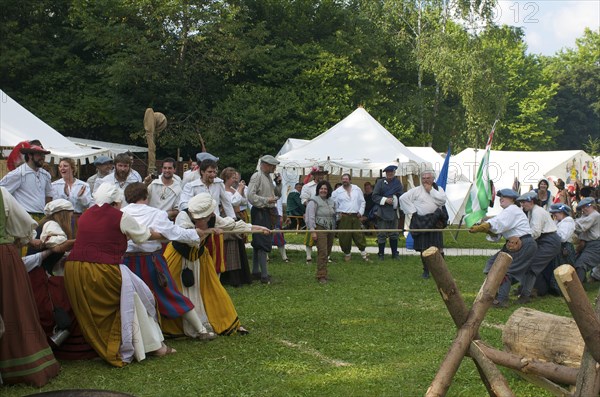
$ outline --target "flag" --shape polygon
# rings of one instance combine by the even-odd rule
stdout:
[[[465,208],[465,223],[467,227],[470,227],[484,218],[487,212],[490,202],[493,198],[492,187],[489,178],[489,171],[488,173],[489,163],[490,151],[497,121],[499,120],[496,120],[493,125],[487,142],[485,152],[478,169],[476,180],[472,185],[468,196]]]
[[[448,176],[449,168],[449,162],[451,155],[451,149],[449,145],[448,150],[444,162],[437,179],[436,184],[440,187],[445,190],[446,188]]]

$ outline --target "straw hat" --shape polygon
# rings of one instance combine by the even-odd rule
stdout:
[[[162,113],[158,112],[154,112],[152,108],[147,108],[145,112],[143,124],[144,124],[144,128],[147,133],[151,133],[157,135],[165,129],[167,125],[167,120],[166,116]]]

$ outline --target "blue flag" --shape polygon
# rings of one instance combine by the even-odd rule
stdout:
[[[444,162],[437,179],[436,184],[440,187],[445,190],[446,188],[448,177],[449,167],[449,163],[451,155],[451,150],[450,145],[449,145],[446,157],[445,158]]]

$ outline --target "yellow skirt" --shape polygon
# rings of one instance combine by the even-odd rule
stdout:
[[[205,249],[198,259],[191,261],[184,258],[169,244],[166,249],[164,255],[171,273],[177,285],[185,296],[189,298],[196,305],[202,305],[210,324],[215,332],[220,335],[228,335],[236,332],[240,326],[240,322],[232,300],[218,278],[211,256]],[[182,321],[163,319],[161,326],[164,333],[174,335],[183,335]],[[194,284],[191,288],[182,287],[181,276],[184,262],[194,272]],[[199,287],[201,299],[195,299],[194,295]]]
[[[64,275],[65,287],[74,312],[86,340],[102,358],[112,365],[118,367],[123,367],[126,363],[122,361],[119,351],[121,343],[121,327],[120,304],[121,286],[122,280],[119,265],[102,264],[78,261],[66,261]]]

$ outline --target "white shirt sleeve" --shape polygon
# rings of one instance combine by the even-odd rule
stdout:
[[[120,225],[121,232],[126,235],[132,240],[136,243],[142,243],[146,241],[150,238],[151,234],[149,229],[145,226],[140,225],[133,217],[126,213],[123,213],[121,218]]]
[[[68,240],[66,233],[62,229],[58,223],[54,221],[47,221],[43,226],[42,231],[40,235],[40,239],[45,243],[46,247],[52,248],[63,243]]]

